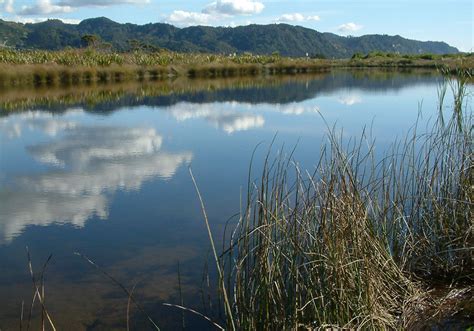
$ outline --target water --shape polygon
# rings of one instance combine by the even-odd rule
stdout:
[[[0,329],[7,330],[18,328],[23,300],[26,320],[33,291],[25,247],[31,252],[34,268],[38,272],[51,253],[52,259],[45,273],[47,306],[58,329],[83,330],[123,329],[126,324],[127,295],[99,271],[73,252],[84,253],[128,288],[135,286],[136,298],[164,330],[181,327],[181,313],[175,309],[162,306],[163,301],[180,304],[177,269],[179,260],[184,304],[203,311],[201,300],[205,262],[209,254],[209,244],[198,201],[188,171],[192,167],[205,201],[213,231],[219,244],[227,220],[238,211],[246,186],[249,163],[254,147],[263,142],[256,155],[257,168],[272,139],[276,136],[275,148],[289,152],[296,145],[295,159],[307,170],[314,167],[328,125],[344,129],[342,134],[345,139],[359,135],[366,126],[376,140],[376,148],[382,150],[412,127],[418,118],[422,124],[436,114],[440,77],[430,72],[398,73],[359,71],[321,75],[238,81],[196,81],[173,83],[167,93],[136,94],[140,86],[109,87],[100,88],[102,98],[89,99],[96,89],[57,91],[4,92],[0,97],[3,108],[0,124]],[[140,329],[149,327],[144,315],[132,307],[131,324]],[[206,329],[210,325],[187,313],[186,322],[189,329]],[[26,105],[17,100],[40,100],[43,95],[54,102],[37,101]],[[40,316],[36,310],[32,320],[37,324]],[[6,112],[7,104],[10,110],[21,107],[22,111]]]

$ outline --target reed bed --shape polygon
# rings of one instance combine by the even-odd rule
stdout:
[[[19,50],[0,48],[0,86],[21,86],[25,85],[40,86],[77,84],[92,82],[118,82],[134,80],[141,81],[154,80],[180,76],[189,77],[224,77],[312,73],[330,70],[335,67],[426,68],[449,68],[453,73],[457,69],[466,69],[472,71],[474,67],[474,57],[469,55],[431,56],[427,54],[420,56],[402,57],[401,55],[380,53],[365,56],[359,55],[347,60],[315,59],[307,57],[303,58],[287,58],[277,55],[254,55],[249,53],[237,54],[186,54],[167,51],[155,52],[138,51],[126,53],[120,53],[109,50],[100,50],[92,48],[82,49],[66,49],[61,51]]]
[[[302,171],[290,157],[279,156],[272,161],[268,153],[259,182],[249,180],[246,205],[237,223],[224,239],[224,250],[217,263],[221,280],[219,284],[228,329],[250,330],[325,329],[332,328],[355,329],[410,329],[416,321],[430,320],[434,305],[447,301],[430,299],[429,289],[438,284],[449,284],[451,289],[468,283],[465,293],[472,293],[474,240],[473,131],[472,111],[465,102],[465,80],[446,82],[440,89],[439,117],[431,124],[431,129],[422,133],[416,124],[403,140],[397,142],[381,157],[376,151],[374,142],[366,131],[358,140],[344,141],[335,128],[331,129],[314,172]],[[445,111],[444,96],[450,85],[455,95],[454,110]],[[437,308],[438,317],[442,316],[443,306]],[[444,119],[446,111],[454,114]]]

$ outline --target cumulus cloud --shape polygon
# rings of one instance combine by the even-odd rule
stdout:
[[[35,4],[31,5],[24,5],[18,14],[22,16],[30,16],[45,15],[69,13],[80,7],[107,7],[117,5],[131,4],[133,5],[150,3],[150,0],[63,0],[53,3],[52,0],[37,0]],[[2,0],[6,2],[5,7],[9,3],[13,3],[13,0]],[[13,13],[13,5],[7,8],[11,8]]]
[[[14,0],[0,0],[0,5],[3,5],[3,8],[6,13],[13,13],[14,11]]]
[[[210,14],[216,13],[226,15],[244,15],[257,14],[261,12],[265,7],[263,3],[257,1],[251,0],[218,0],[211,3],[204,8],[203,13]]]
[[[58,2],[58,5],[62,6],[79,7],[107,7],[117,5],[132,4],[130,5],[142,4],[146,4],[150,3],[150,0],[63,0]]]
[[[175,10],[166,18],[166,22],[180,26],[203,25],[207,25],[212,19],[211,15],[205,13],[191,12],[179,10]]]
[[[350,23],[346,23],[339,26],[338,29],[339,32],[348,33],[357,31],[363,28],[363,26],[352,22],[348,22]]]
[[[16,15],[16,16],[9,17],[8,20],[11,21],[22,23],[35,23],[44,22],[51,19],[52,18],[46,17],[40,17],[24,16],[20,16]],[[59,20],[67,24],[78,24],[82,21],[79,19],[74,19],[58,18],[54,18],[55,20]]]
[[[306,16],[300,13],[293,13],[289,14],[284,14],[277,19],[277,22],[296,22],[315,21],[319,21],[320,17],[316,15],[312,15]]]
[[[57,5],[52,3],[51,0],[38,0],[35,5],[29,6],[23,6],[19,13],[21,15],[44,15],[55,14],[68,13],[72,11],[72,7],[68,6]]]

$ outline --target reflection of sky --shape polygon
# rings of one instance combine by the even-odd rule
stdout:
[[[362,99],[360,95],[353,93],[349,93],[345,94],[341,94],[338,99],[340,103],[344,105],[351,106],[362,102]]]
[[[36,111],[26,112],[0,119],[0,131],[2,135],[2,138],[20,138],[23,134],[25,130],[33,131],[38,130],[49,136],[54,137],[60,132],[66,129],[73,128],[77,123],[72,119],[76,115],[80,115],[84,112],[79,109],[72,109],[67,112],[67,119],[62,118],[46,112]]]
[[[19,233],[29,224],[46,225],[53,222],[67,222],[81,227],[89,217],[107,218],[110,195],[118,190],[139,191],[144,183],[154,178],[171,179],[181,165],[190,163],[195,153],[182,151],[201,149],[192,143],[197,137],[210,137],[209,127],[214,127],[227,136],[246,131],[252,131],[255,139],[250,142],[241,142],[253,146],[278,132],[283,136],[312,139],[323,136],[327,129],[325,121],[344,127],[345,136],[357,134],[364,125],[368,125],[376,118],[375,133],[378,139],[390,139],[409,127],[417,117],[417,102],[429,95],[425,108],[433,109],[436,90],[425,86],[413,87],[408,91],[374,94],[358,89],[340,89],[308,100],[275,105],[265,103],[255,104],[234,102],[193,103],[189,102],[179,102],[171,106],[152,108],[154,112],[147,112],[142,108],[118,111],[113,116],[103,117],[89,114],[80,109],[72,109],[60,115],[37,111],[16,114],[0,119],[1,138],[23,149],[31,162],[42,166],[41,171],[15,171],[11,160],[5,163],[1,181],[9,176],[9,193],[1,192],[5,206],[1,211],[1,236],[6,240]],[[164,136],[183,142],[180,151],[168,152],[163,150]],[[219,154],[208,154],[209,166],[220,163]],[[209,146],[225,146],[218,140],[208,142]],[[186,129],[178,140],[178,133],[184,124]],[[2,148],[9,153],[18,154],[17,150]],[[164,121],[168,121],[168,125],[159,125]],[[156,133],[161,130],[165,135]]]
[[[208,243],[196,195],[185,166],[191,163],[203,197],[215,238],[221,238],[222,224],[240,209],[239,201],[246,187],[250,158],[255,147],[262,142],[254,159],[252,178],[258,178],[260,167],[270,141],[278,133],[274,147],[275,153],[284,143],[287,154],[299,142],[293,158],[305,169],[313,169],[328,127],[344,128],[344,137],[356,136],[373,122],[372,133],[376,140],[378,151],[408,130],[418,117],[418,104],[422,102],[423,116],[420,126],[424,128],[424,121],[434,114],[437,102],[436,84],[411,84],[406,88],[375,90],[348,87],[326,90],[315,97],[299,101],[288,98],[283,104],[271,104],[272,96],[266,88],[264,101],[252,105],[250,96],[246,102],[229,101],[244,90],[232,95],[224,102],[203,97],[209,103],[182,101],[164,106],[158,104],[127,107],[122,104],[116,111],[100,113],[99,109],[94,113],[76,109],[60,113],[37,112],[13,113],[0,119],[0,244],[0,263],[10,274],[3,276],[3,283],[7,288],[17,275],[24,276],[24,248],[27,244],[37,256],[47,256],[54,252],[55,262],[53,275],[65,278],[64,302],[68,302],[67,310],[72,311],[70,297],[77,297],[76,311],[87,310],[81,298],[68,291],[72,275],[81,274],[89,276],[93,272],[78,261],[75,268],[70,265],[72,251],[78,249],[97,259],[128,285],[135,283],[130,274],[144,275],[149,279],[143,292],[150,293],[150,286],[163,287],[163,275],[175,280],[174,266],[179,259],[182,263],[183,279],[193,274],[200,289],[202,258],[190,263],[190,253],[178,253],[184,249],[202,257],[207,253]],[[13,317],[17,310],[18,294],[0,292],[2,299],[0,305],[8,301],[15,310],[7,310]],[[97,302],[98,309],[113,306],[107,289],[102,289],[104,294]],[[78,288],[89,286],[88,282],[76,282]],[[92,317],[97,315],[96,307],[89,308]],[[19,257],[20,262],[13,262],[12,253]],[[25,287],[30,292],[31,282],[28,278]],[[249,90],[249,94],[256,95],[259,90]],[[55,282],[48,283],[52,291]],[[174,283],[166,282],[171,290]]]
[[[77,226],[82,226],[86,220],[95,215],[101,218],[107,218],[108,195],[118,190],[139,190],[145,181],[158,177],[165,179],[171,178],[179,166],[190,162],[193,156],[191,152],[173,153],[162,151],[163,137],[152,128],[135,128],[112,126],[86,126],[77,121],[53,118],[47,114],[32,112],[13,116],[2,123],[2,132],[12,139],[20,139],[25,128],[31,131],[37,130],[53,138],[45,143],[31,145],[26,147],[27,152],[39,163],[52,165],[46,172],[16,176],[13,188],[6,188],[0,192],[2,207],[0,211],[0,240],[9,240],[27,225],[47,225],[54,222],[67,222]],[[11,135],[11,127],[19,128],[15,135]],[[56,138],[56,134],[61,134],[61,138]]]
[[[254,128],[258,128],[263,126],[265,122],[263,116],[236,110],[237,103],[196,104],[190,103],[179,103],[168,108],[167,111],[178,121],[184,121],[194,119],[202,119],[214,126],[221,129],[230,134],[237,131],[245,131]]]

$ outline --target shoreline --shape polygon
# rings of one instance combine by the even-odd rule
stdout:
[[[456,74],[460,70],[474,73],[474,56],[470,54],[440,56],[436,55],[400,55],[379,53],[363,57],[354,55],[352,59],[339,59],[283,58],[279,56],[236,55],[230,56],[198,54],[160,53],[106,53],[93,50],[39,51],[17,51],[0,49],[0,87],[45,86],[64,86],[99,83],[135,81],[142,82],[172,79],[180,77],[195,78],[223,78],[310,74],[328,72],[334,69],[373,69],[390,70],[421,69],[437,69],[446,74]]]
[[[86,106],[97,105],[112,100],[116,100],[132,96],[136,99],[162,97],[176,95],[201,93],[207,91],[220,91],[228,89],[244,90],[250,88],[265,88],[278,86],[282,87],[288,84],[301,84],[302,89],[308,81],[323,81],[330,76],[358,77],[370,74],[372,80],[383,81],[391,81],[399,75],[408,75],[420,78],[424,77],[439,76],[439,73],[431,69],[395,69],[387,68],[383,70],[375,68],[363,68],[337,69],[330,71],[293,75],[266,75],[214,78],[198,78],[178,77],[153,81],[93,82],[63,85],[19,86],[9,86],[0,90],[0,115],[30,109],[49,107],[58,111],[58,107],[73,107],[81,104],[81,100],[85,100]]]

